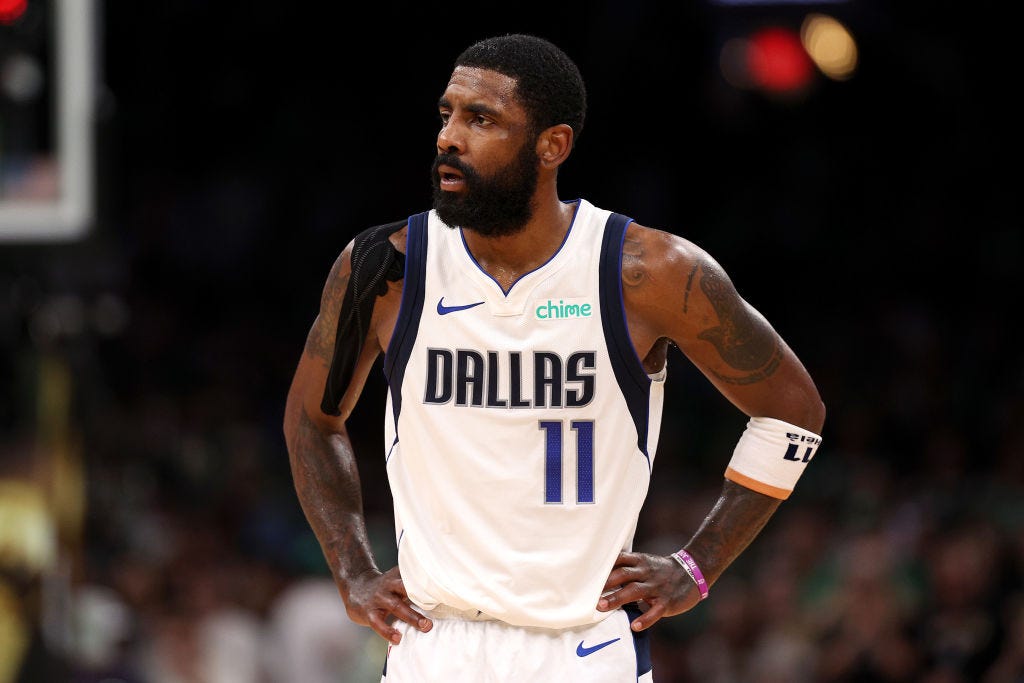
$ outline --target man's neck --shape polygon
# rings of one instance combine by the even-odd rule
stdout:
[[[571,224],[578,205],[574,203],[565,203],[555,197],[541,203],[523,229],[512,235],[496,237],[485,236],[468,229],[462,230],[466,244],[477,263],[507,291],[516,280],[547,262],[559,249]]]

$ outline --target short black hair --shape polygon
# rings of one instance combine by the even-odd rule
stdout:
[[[516,94],[520,103],[526,108],[535,135],[552,125],[567,124],[572,128],[574,146],[582,132],[586,110],[586,92],[582,76],[576,64],[562,49],[546,39],[526,34],[507,34],[478,41],[464,50],[455,61],[455,65],[495,71],[516,80]]]

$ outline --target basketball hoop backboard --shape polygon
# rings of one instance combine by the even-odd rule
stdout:
[[[24,0],[6,3],[14,8],[0,15],[0,242],[33,242],[66,241],[80,238],[89,231],[93,217],[94,95],[94,0]]]

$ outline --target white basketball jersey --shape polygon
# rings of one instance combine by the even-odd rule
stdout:
[[[654,379],[647,376],[628,335],[621,290],[621,245],[630,220],[578,199],[578,210],[561,247],[545,264],[518,279],[507,292],[475,262],[459,230],[447,227],[432,210],[409,218],[403,295],[398,320],[383,365],[389,385],[386,425],[387,470],[394,502],[400,571],[411,601],[427,610],[442,604],[460,610],[474,610],[515,625],[562,628],[597,622],[608,616],[595,608],[618,551],[631,549],[638,516],[647,492],[661,418],[664,372]]]

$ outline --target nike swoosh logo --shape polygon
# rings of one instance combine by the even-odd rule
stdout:
[[[577,657],[585,657],[599,650],[620,640],[620,638],[616,638],[590,647],[585,647],[582,640],[577,647],[576,651]]]
[[[450,313],[468,309],[481,305],[486,302],[482,301],[465,305],[449,306],[443,306],[443,297],[438,301],[437,308],[437,313],[440,315],[445,315]]]

